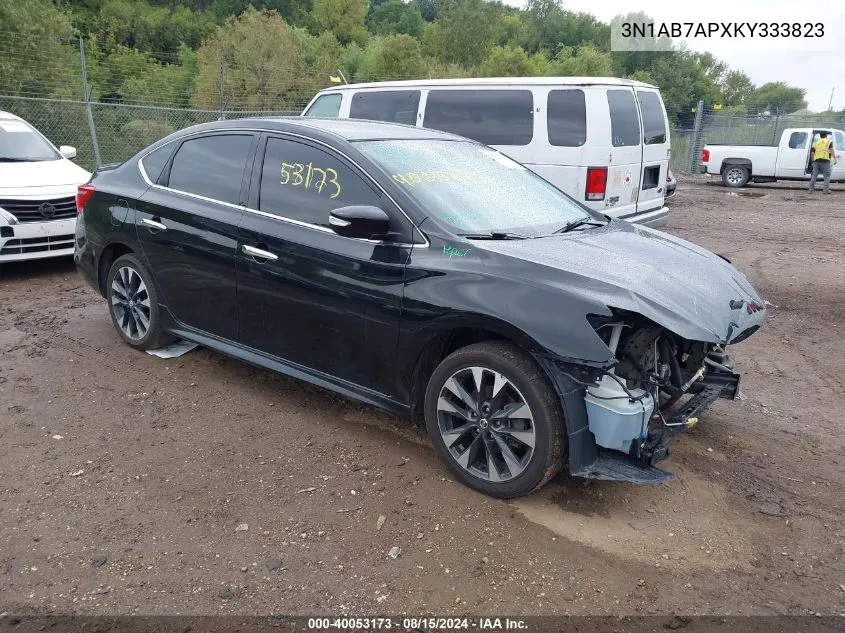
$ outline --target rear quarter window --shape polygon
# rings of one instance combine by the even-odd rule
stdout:
[[[382,91],[372,92],[366,91],[357,93],[353,96],[350,108],[350,118],[400,123],[410,125],[416,125],[417,115],[420,98],[420,91]]]
[[[428,95],[424,120],[424,126],[469,138],[488,145],[515,146],[528,145],[533,137],[533,95],[531,91],[523,90],[432,90]]]
[[[658,93],[646,91],[638,91],[637,94],[639,101],[642,118],[645,145],[666,143],[666,130],[664,112]]]
[[[788,146],[792,149],[802,149],[805,147],[808,136],[806,132],[793,132],[790,136]]]
[[[635,146],[640,144],[640,120],[633,92],[629,90],[607,90],[607,98],[610,112],[612,145],[616,147]]]
[[[141,164],[150,182],[157,183],[165,166],[178,143],[170,143],[155,150],[141,159]]]
[[[333,118],[338,118],[341,104],[342,95],[338,94],[330,94],[321,96],[315,101],[305,114],[306,117]]]

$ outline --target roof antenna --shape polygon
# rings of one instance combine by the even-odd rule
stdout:
[[[348,82],[344,74],[341,69],[338,69],[338,71],[340,75],[344,82],[344,84],[348,85]]]

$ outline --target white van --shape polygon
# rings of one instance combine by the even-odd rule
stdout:
[[[519,161],[586,206],[611,216],[658,228],[667,224],[668,210],[664,205],[670,153],[670,140],[666,111],[657,87],[627,79],[570,77],[510,78],[423,80],[344,85],[320,90],[301,115],[308,117],[353,118],[395,122],[446,131],[482,142]]]

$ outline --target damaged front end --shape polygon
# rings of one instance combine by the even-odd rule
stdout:
[[[671,474],[656,466],[669,455],[669,442],[673,436],[695,426],[701,415],[719,399],[737,399],[740,377],[735,371],[726,350],[726,342],[735,343],[746,338],[759,328],[759,324],[729,334],[722,343],[687,340],[646,318],[630,312],[615,310],[611,316],[589,316],[588,320],[613,355],[613,361],[603,368],[556,362],[553,371],[564,408],[569,438],[570,473],[578,477],[646,483],[658,483],[672,478]],[[751,304],[745,309],[758,311],[758,304]]]

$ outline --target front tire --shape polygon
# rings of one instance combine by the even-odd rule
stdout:
[[[727,165],[722,174],[722,182],[726,187],[735,188],[739,188],[743,187],[748,183],[750,176],[750,172],[747,166],[740,165]]]
[[[474,344],[456,351],[441,362],[430,378],[425,397],[425,416],[427,429],[439,455],[449,469],[463,484],[492,497],[509,498],[524,496],[541,487],[559,471],[563,462],[564,420],[559,397],[533,359],[515,345],[498,341]]]
[[[140,350],[156,349],[173,341],[173,337],[162,330],[157,294],[150,274],[140,259],[135,254],[126,254],[116,259],[109,270],[106,287],[110,313],[114,327],[123,340],[129,345]]]

